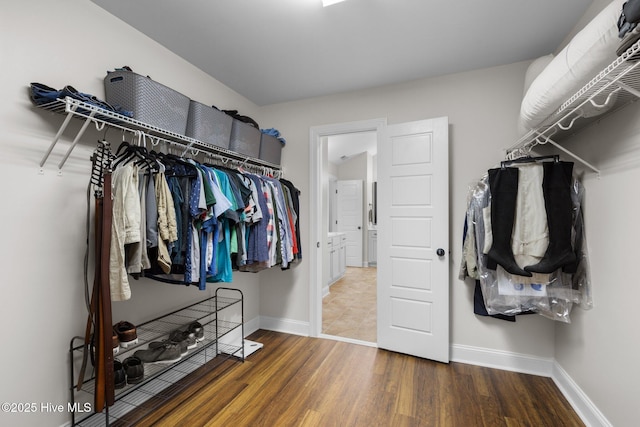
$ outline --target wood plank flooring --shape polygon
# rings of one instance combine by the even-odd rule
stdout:
[[[551,379],[457,363],[444,364],[364,346],[330,340],[311,338],[260,330],[247,338],[263,343],[265,347],[248,357],[245,362],[195,373],[199,378],[163,406],[136,424],[140,426],[266,426],[270,427],[291,426],[474,426],[498,427],[583,426],[581,421]]]

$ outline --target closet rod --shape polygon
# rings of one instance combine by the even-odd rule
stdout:
[[[526,147],[529,150],[533,149],[536,145],[544,145],[548,143],[552,144],[555,147],[571,157],[589,168],[593,171],[600,175],[600,170],[591,164],[554,141],[551,139],[552,133],[550,135],[546,135],[542,132],[534,131],[529,132],[538,135],[534,139],[518,147],[519,144],[516,144],[508,149],[505,157],[509,158],[509,155],[515,151],[520,150]],[[540,140],[540,138],[544,138],[544,141]]]

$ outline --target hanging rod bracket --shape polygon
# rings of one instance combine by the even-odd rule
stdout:
[[[40,168],[43,168],[49,156],[59,140],[61,136],[66,129],[78,106],[77,105],[73,105],[67,115],[65,119],[54,138],[43,158],[39,164]]]
[[[76,136],[73,141],[72,144],[67,151],[65,155],[59,164],[57,169],[61,170],[73,150],[86,130],[89,124],[93,122],[93,118],[97,112],[94,109],[87,118]]]
[[[545,143],[550,143],[555,147],[571,157],[589,168],[593,171],[600,175],[600,170],[591,164],[575,154],[554,141],[549,137],[547,137]],[[541,133],[537,132],[541,138],[545,136]]]
[[[618,80],[615,83],[616,85],[635,96],[640,99],[640,91]]]

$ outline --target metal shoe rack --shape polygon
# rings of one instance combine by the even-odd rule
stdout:
[[[241,290],[221,287],[217,289],[214,296],[136,326],[138,339],[138,343],[134,346],[123,349],[114,357],[121,361],[133,355],[135,351],[146,347],[151,342],[165,340],[173,330],[184,330],[189,323],[196,321],[203,325],[204,333],[204,340],[198,343],[196,347],[174,364],[144,364],[144,380],[137,384],[127,384],[123,389],[116,389],[115,404],[100,413],[91,412],[95,382],[93,375],[85,379],[81,390],[75,389],[78,380],[75,376],[76,368],[81,361],[84,345],[82,337],[74,337],[70,344],[70,358],[71,406],[77,410],[72,413],[72,426],[131,425],[149,414],[200,378],[206,373],[220,366],[228,360],[244,361],[244,343],[243,295]],[[89,347],[84,351],[92,351]],[[197,371],[199,374],[189,375]]]

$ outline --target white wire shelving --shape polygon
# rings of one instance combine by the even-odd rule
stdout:
[[[638,41],[567,100],[535,129],[531,130],[510,147],[506,149],[506,159],[513,159],[529,153],[535,146],[549,143],[581,163],[596,173],[600,173],[598,168],[561,146],[558,142],[563,140],[585,128],[589,125],[619,110],[640,97],[640,41]]]
[[[190,154],[203,153],[213,158],[221,159],[224,163],[229,160],[233,161],[236,165],[250,166],[267,174],[282,174],[281,166],[257,158],[249,157],[239,153],[148,124],[70,97],[66,97],[43,105],[39,105],[38,108],[66,115],[64,120],[42,159],[40,163],[41,171],[73,118],[83,120],[84,122],[65,154],[58,164],[58,170],[61,171],[68,158],[86,131],[90,124],[94,124],[99,132],[107,126],[132,133],[155,145],[160,142],[164,142],[182,150],[182,154]]]

